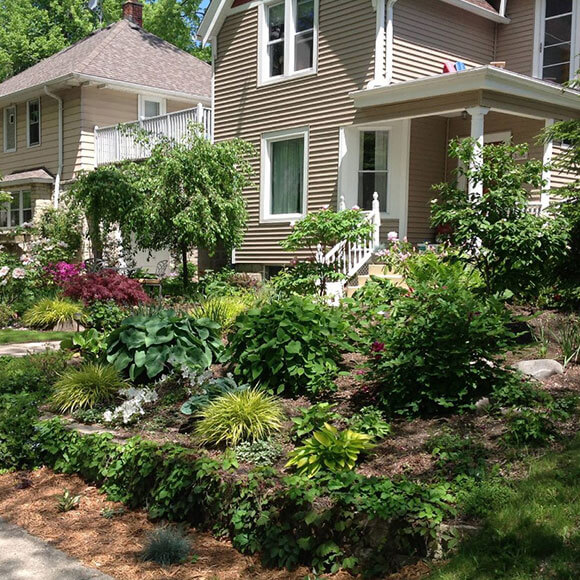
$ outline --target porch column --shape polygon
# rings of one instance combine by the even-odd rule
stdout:
[[[543,176],[545,183],[541,192],[541,211],[545,210],[549,206],[550,202],[551,176],[552,171],[545,167],[551,163],[553,154],[553,142],[551,141],[544,145],[544,150],[543,159],[544,169]],[[548,128],[554,124],[554,119],[547,119],[545,122],[545,127]]]
[[[478,107],[468,108],[467,111],[471,117],[471,137],[475,144],[474,154],[471,165],[471,169],[480,167],[483,161],[484,132],[484,120],[485,116],[491,109],[479,106]],[[481,197],[483,194],[483,183],[474,183],[470,180],[468,184],[468,192],[471,198]]]

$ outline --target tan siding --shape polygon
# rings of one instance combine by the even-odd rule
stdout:
[[[259,152],[261,134],[269,131],[308,126],[310,130],[310,160],[308,190],[308,210],[316,210],[327,204],[336,204],[339,126],[352,124],[355,110],[348,95],[350,91],[363,88],[372,77],[375,27],[375,13],[370,0],[354,3],[348,0],[320,0],[320,30],[318,75],[257,88],[257,8],[252,8],[227,18],[218,38],[218,51],[216,64],[215,131],[217,140],[241,137],[251,142]],[[236,253],[239,263],[285,263],[290,256],[281,250],[279,242],[289,234],[288,224],[259,224],[259,181],[260,163],[257,155],[253,162],[255,174],[255,187],[245,192],[250,215],[249,228],[243,248]]]
[[[507,69],[526,75],[532,76],[533,67],[535,13],[535,0],[509,0],[507,4],[507,15],[512,21],[508,24],[498,26],[496,60],[505,61]]]
[[[166,105],[166,112],[169,113],[175,112],[187,109],[195,108],[198,104],[184,101],[171,100],[167,100]]]
[[[27,129],[26,125],[27,113],[27,105],[25,101],[17,103],[17,151],[13,153],[3,153],[3,113],[0,117],[0,173],[7,174],[43,167],[53,174],[57,174],[58,166],[58,105],[56,100],[44,95],[41,99],[41,145],[34,147],[27,147]],[[64,139],[63,156],[63,180],[69,179],[72,174],[78,142],[78,135],[80,124],[80,92],[77,88],[62,92],[59,96],[63,99],[63,135]]]
[[[413,120],[411,126],[411,135],[409,179],[408,230],[407,234],[410,242],[415,243],[433,240],[433,232],[430,226],[430,211],[431,201],[435,196],[431,187],[445,180],[446,137],[447,119],[440,117],[427,117]]]
[[[555,189],[556,188],[566,187],[570,185],[574,182],[580,179],[580,176],[574,174],[569,172],[556,171],[552,171],[550,179],[551,181],[551,187]],[[553,162],[557,161],[558,157],[562,150],[562,146],[554,145],[552,155]]]
[[[444,60],[462,61],[469,67],[486,64],[494,60],[494,46],[495,26],[493,22],[447,4],[430,0],[406,0],[396,3],[394,9],[394,46],[393,77],[395,82],[441,74]]]

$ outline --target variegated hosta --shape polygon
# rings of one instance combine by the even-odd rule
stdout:
[[[300,475],[314,476],[321,471],[339,472],[352,470],[361,454],[374,448],[371,436],[349,430],[340,431],[326,422],[323,428],[315,433],[304,445],[291,452],[286,467],[295,466]]]

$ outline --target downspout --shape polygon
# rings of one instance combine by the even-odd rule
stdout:
[[[60,189],[60,185],[63,168],[63,158],[64,154],[63,149],[63,102],[62,98],[51,92],[46,85],[44,88],[46,95],[54,99],[58,102],[58,165],[57,174],[55,178],[53,204],[55,208],[59,208]]]
[[[393,78],[393,69],[394,47],[394,6],[398,0],[387,0],[386,9],[386,72],[385,76],[386,84],[391,85]]]

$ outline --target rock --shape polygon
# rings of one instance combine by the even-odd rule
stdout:
[[[485,397],[475,403],[476,411],[478,415],[481,415],[486,414],[490,406],[490,402],[489,398]]]
[[[544,380],[556,374],[563,374],[564,370],[563,366],[558,361],[550,359],[541,359],[537,360],[520,361],[514,367],[524,374],[532,377],[538,380]]]

